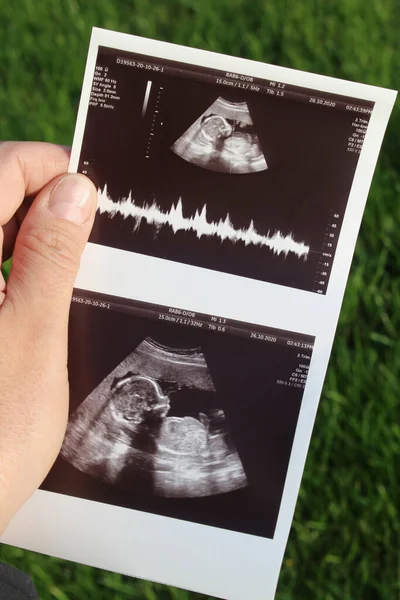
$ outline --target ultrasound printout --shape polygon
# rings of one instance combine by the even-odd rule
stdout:
[[[314,338],[289,332],[261,328],[205,315],[174,319],[168,308],[133,303],[129,314],[125,311],[104,310],[82,301],[86,296],[75,296],[71,311],[69,372],[71,389],[70,421],[60,456],[43,488],[85,498],[269,538],[273,537],[298,416],[311,358]]]
[[[142,56],[100,47],[97,57],[78,170],[90,176],[99,187],[99,210],[91,242],[245,277],[325,294],[351,186],[374,103],[332,95],[317,100],[309,90],[268,81],[238,81],[219,77],[212,69],[191,67],[170,61],[145,62]]]
[[[66,433],[60,454],[42,486],[15,518],[2,539],[7,543],[101,568],[198,592],[210,598],[270,600],[274,598],[364,207],[385,130],[396,96],[394,91],[94,28],[90,44],[69,169],[87,175],[98,188],[98,205],[93,230],[82,256],[71,305],[68,361],[70,404]]]

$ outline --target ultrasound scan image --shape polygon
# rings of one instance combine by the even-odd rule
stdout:
[[[214,171],[235,174],[246,174],[266,170],[267,164],[246,102],[231,102],[223,98],[219,97],[187,130],[171,147],[172,151],[185,160],[198,166]]]
[[[348,144],[359,125],[367,129],[372,102],[360,106],[363,123],[358,122],[349,107],[360,102],[331,94],[317,102],[309,89],[266,80],[245,83],[240,77],[219,78],[217,70],[163,60],[161,70],[128,67],[117,59],[123,56],[129,61],[139,60],[135,54],[99,48],[95,74],[108,72],[118,92],[110,110],[94,96],[89,103],[78,169],[92,179],[99,191],[97,214],[90,238],[90,243],[177,263],[325,295],[359,156]]]
[[[303,387],[277,384],[289,379],[299,366],[298,348],[284,343],[286,336],[299,335],[285,331],[281,343],[272,343],[243,334],[243,322],[238,329],[228,320],[223,331],[160,319],[159,314],[170,314],[167,309],[133,300],[128,313],[121,307],[117,310],[100,308],[78,302],[72,302],[70,314],[68,367],[70,390],[69,422],[62,450],[41,488],[52,492],[152,514],[269,538],[274,536],[303,395]]]
[[[170,498],[195,498],[230,492],[245,487],[247,482],[241,461],[230,435],[224,411],[218,406],[217,395],[201,348],[176,349],[160,344],[148,336],[113,370],[83,402],[71,417],[61,455],[77,469],[121,489]]]

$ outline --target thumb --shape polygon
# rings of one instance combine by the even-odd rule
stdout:
[[[36,197],[21,226],[15,244],[12,267],[7,286],[6,298],[3,307],[7,304],[11,304],[18,319],[24,320],[24,316],[39,325],[45,318],[47,324],[65,326],[67,322],[74,281],[79,267],[81,255],[88,238],[94,219],[97,195],[95,186],[86,176],[78,174],[68,174],[50,182]]]

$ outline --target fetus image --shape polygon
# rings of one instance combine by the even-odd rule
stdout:
[[[189,128],[172,146],[171,150],[183,159],[196,165],[210,170],[234,174],[244,174],[266,170],[267,164],[246,102],[232,102],[219,97]]]
[[[200,348],[173,349],[147,337],[92,391],[71,416],[61,455],[77,469],[121,489],[142,494],[174,498],[194,498],[229,492],[247,486],[247,481],[239,455],[229,433],[228,423],[223,410],[218,405],[218,397],[203,354]]]

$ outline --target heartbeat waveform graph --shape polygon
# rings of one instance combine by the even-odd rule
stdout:
[[[141,206],[135,204],[131,192],[127,198],[115,201],[108,195],[107,185],[102,190],[98,189],[98,210],[100,214],[105,214],[112,218],[118,215],[125,219],[131,218],[135,221],[134,232],[139,229],[142,220],[155,227],[157,233],[163,226],[170,226],[175,234],[180,231],[193,232],[199,240],[203,237],[218,237],[223,243],[226,239],[233,243],[242,242],[247,246],[252,245],[260,247],[266,247],[278,256],[282,254],[286,257],[291,252],[299,258],[306,259],[310,251],[310,247],[304,241],[296,241],[291,233],[286,235],[277,230],[270,234],[269,230],[266,236],[258,233],[252,220],[247,228],[235,228],[228,213],[225,218],[218,221],[208,221],[207,216],[207,204],[205,203],[200,211],[196,210],[194,216],[184,217],[183,212],[183,206],[181,198],[165,212],[154,200],[152,204],[145,203]]]

